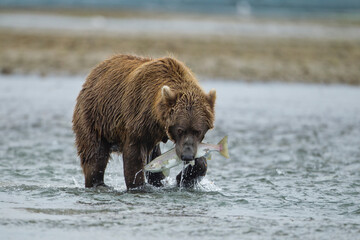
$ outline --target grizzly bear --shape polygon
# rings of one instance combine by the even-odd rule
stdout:
[[[104,181],[104,175],[106,166],[111,153],[115,151],[121,153],[123,157],[123,170],[127,189],[139,187],[145,183],[145,174],[149,184],[157,186],[162,186],[161,180],[165,177],[162,173],[146,173],[142,171],[144,165],[161,154],[159,145],[161,141],[165,142],[169,139],[175,143],[176,152],[179,158],[186,162],[194,159],[197,150],[197,146],[203,139],[207,131],[213,127],[214,118],[215,90],[205,93],[191,71],[182,63],[174,58],[168,57],[157,59],[144,58],[127,55],[116,55],[95,67],[88,76],[78,96],[73,116],[73,130],[75,134],[78,153],[85,178],[85,187],[105,186]],[[191,186],[206,174],[207,166],[205,158],[196,158],[194,167],[190,165],[176,177],[178,185]]]

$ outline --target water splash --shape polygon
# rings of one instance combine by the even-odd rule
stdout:
[[[222,189],[219,187],[212,181],[205,176],[201,181],[197,182],[194,187],[195,190],[198,190],[206,192],[220,192]]]
[[[74,183],[75,187],[80,188],[81,187],[77,180],[76,181],[75,177],[72,177],[72,179]]]
[[[190,165],[190,163],[186,163],[188,164],[183,164],[183,166],[181,172],[180,185],[179,186],[181,190],[184,186],[183,182],[185,182],[183,180],[184,174],[186,167]]]
[[[134,185],[138,174],[144,170],[142,169],[138,171],[135,175],[133,182]]]

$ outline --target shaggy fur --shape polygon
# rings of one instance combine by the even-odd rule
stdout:
[[[150,153],[161,140],[165,142],[169,137],[178,145],[173,133],[169,132],[171,128],[179,124],[187,128],[196,129],[198,137],[202,139],[207,130],[213,127],[214,115],[215,91],[205,94],[190,70],[182,63],[172,58],[151,59],[125,55],[117,55],[99,64],[88,76],[78,97],[73,117],[73,127],[76,137],[76,144],[84,174],[86,188],[104,184],[104,173],[111,152],[116,146],[117,151],[122,152],[123,156],[125,181],[127,188],[133,188],[144,184],[144,175],[141,171]]]

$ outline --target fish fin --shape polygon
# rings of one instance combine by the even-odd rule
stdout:
[[[229,158],[228,148],[228,144],[227,142],[228,136],[225,136],[218,144],[220,147],[220,154],[226,158]]]
[[[168,177],[170,173],[170,169],[165,169],[161,172],[163,173],[165,177]]]
[[[212,159],[212,155],[209,153],[206,157],[207,162],[208,161]]]

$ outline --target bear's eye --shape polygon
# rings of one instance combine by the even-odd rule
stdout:
[[[195,130],[194,129],[193,134],[198,137],[201,135],[201,131],[197,130]]]
[[[178,129],[177,131],[178,135],[181,135],[185,132],[181,129]]]

